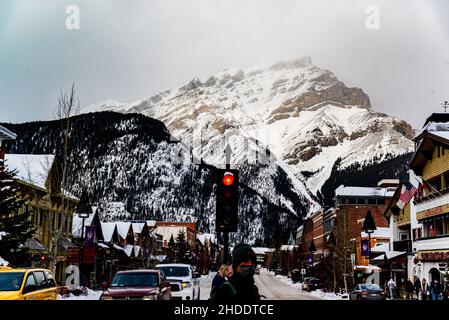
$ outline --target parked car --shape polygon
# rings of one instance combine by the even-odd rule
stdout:
[[[200,300],[200,282],[199,278],[202,276],[199,273],[195,272],[192,266],[187,264],[160,264],[156,266],[156,270],[162,270],[168,280],[172,282],[172,283],[177,281],[181,283],[183,290],[177,292],[173,292],[173,296],[179,298],[179,297],[183,300]]]
[[[127,271],[120,271],[115,274],[107,290],[103,292],[100,300],[171,300],[172,296],[170,283],[162,272],[155,270],[129,270]]]
[[[351,293],[350,296],[350,300],[386,300],[386,297],[384,291],[378,285],[374,284],[358,284]]]
[[[46,269],[15,269],[8,267],[0,267],[0,300],[56,300],[58,294],[59,288],[52,273]]]
[[[303,286],[303,290],[309,291],[310,292],[318,289],[322,289],[322,285],[320,280],[318,278],[312,277],[308,277],[304,278]]]

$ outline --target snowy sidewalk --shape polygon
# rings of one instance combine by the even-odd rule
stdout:
[[[96,291],[88,289],[87,294],[82,294],[78,296],[71,294],[70,293],[67,297],[63,297],[60,295],[58,296],[58,300],[99,300],[103,292],[101,291]]]

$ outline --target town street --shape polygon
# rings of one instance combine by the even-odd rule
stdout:
[[[261,295],[267,297],[261,300],[323,300],[319,297],[311,294],[307,292],[302,291],[299,289],[291,286],[280,279],[276,277],[271,273],[264,269],[262,269],[260,275],[255,275],[256,286],[257,286]],[[201,278],[201,300],[208,300],[210,295],[210,291],[213,275]]]

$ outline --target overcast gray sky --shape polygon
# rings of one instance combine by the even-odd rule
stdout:
[[[50,119],[61,87],[67,91],[74,81],[83,107],[108,98],[129,102],[155,94],[159,91],[178,86],[196,76],[203,77],[229,66],[242,67],[310,55],[314,64],[332,71],[348,85],[360,87],[369,94],[374,109],[400,117],[418,128],[429,113],[442,110],[440,105],[443,100],[449,100],[449,1],[443,0],[338,0],[177,0],[86,0],[82,1],[12,0],[0,0],[0,121],[19,122]],[[66,5],[77,4],[80,9],[80,30],[69,30],[65,27]],[[369,30],[365,25],[367,5],[378,5],[380,29]]]

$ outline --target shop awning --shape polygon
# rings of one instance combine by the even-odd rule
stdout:
[[[99,243],[96,245],[100,248],[109,249],[111,248],[105,244],[101,243]]]
[[[24,248],[25,248],[29,249],[33,254],[33,252],[37,252],[40,254],[48,253],[48,249],[37,240],[33,238],[29,238],[24,244],[19,247]]]
[[[386,252],[377,257],[372,259],[372,261],[379,261],[390,260],[392,259],[406,254],[406,252],[392,251],[386,251]]]

